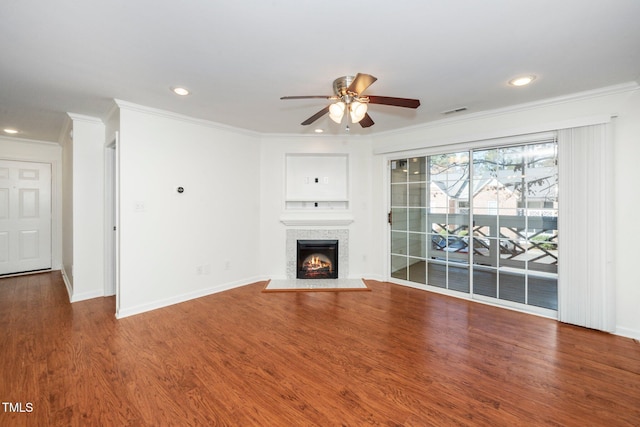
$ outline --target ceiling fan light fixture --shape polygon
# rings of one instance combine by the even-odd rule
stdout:
[[[337,123],[341,123],[344,114],[345,106],[346,106],[344,102],[340,101],[331,105],[329,108],[329,115],[332,120]]]
[[[350,104],[350,113],[351,119],[353,123],[357,123],[361,121],[365,116],[367,112],[368,108],[366,103],[362,103],[357,101],[355,101]]]

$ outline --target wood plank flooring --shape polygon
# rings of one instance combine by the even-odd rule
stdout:
[[[371,292],[262,293],[262,282],[116,321],[114,298],[102,298],[70,304],[59,272],[0,279],[0,399],[4,402],[32,404],[32,412],[9,412],[7,405],[0,406],[0,426],[520,426],[640,426],[640,345],[636,341],[524,314],[387,283],[368,281]]]

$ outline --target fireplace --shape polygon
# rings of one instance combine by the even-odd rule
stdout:
[[[338,240],[297,240],[297,279],[333,279],[338,278]]]

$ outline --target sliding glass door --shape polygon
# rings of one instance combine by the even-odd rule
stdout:
[[[553,310],[557,310],[558,232],[557,228],[558,198],[557,146],[555,142],[543,143],[473,151],[473,177],[477,190],[474,194],[472,203],[474,241],[481,250],[474,251],[473,290],[475,294]]]
[[[426,241],[427,237],[426,226],[426,169],[424,157],[408,159],[403,159],[391,162],[391,208],[390,212],[391,232],[391,273],[392,277],[426,285]]]
[[[558,242],[557,219],[558,199],[557,146],[553,140],[533,144],[454,152],[418,157],[395,159],[390,162],[390,243],[391,278],[416,284],[472,294],[475,298],[501,301],[508,305],[526,305],[549,310],[557,310],[557,288]]]

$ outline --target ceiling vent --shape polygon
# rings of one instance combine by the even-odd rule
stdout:
[[[453,109],[441,112],[441,114],[446,115],[448,115],[465,111],[467,110],[467,107],[458,107]]]

